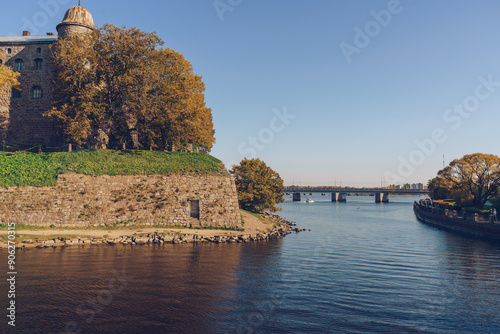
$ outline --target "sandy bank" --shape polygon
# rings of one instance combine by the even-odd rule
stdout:
[[[295,231],[301,230],[292,228],[292,224],[274,215],[264,215],[260,219],[246,212],[241,211],[244,224],[244,231],[220,230],[209,230],[178,228],[156,227],[117,229],[110,230],[96,229],[77,230],[63,229],[16,230],[16,248],[41,248],[77,245],[111,245],[120,243],[125,244],[170,243],[207,242],[223,243],[228,242],[245,242],[278,238]],[[6,249],[7,245],[2,241],[0,248]]]

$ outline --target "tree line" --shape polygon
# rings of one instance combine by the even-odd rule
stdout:
[[[172,145],[181,148],[191,144],[211,149],[215,141],[211,109],[206,106],[204,96],[205,86],[200,76],[194,74],[192,66],[180,53],[168,48],[159,48],[165,43],[154,33],[148,33],[135,28],[120,28],[106,23],[98,32],[77,35],[67,39],[59,39],[53,46],[54,53],[53,66],[55,73],[53,96],[54,108],[45,114],[55,118],[59,124],[60,135],[78,146],[88,146],[97,148],[120,147],[125,143],[129,148],[140,149],[166,149]]]
[[[204,94],[205,88],[202,78],[194,73],[192,66],[180,53],[168,48],[160,48],[165,43],[154,33],[148,33],[136,28],[120,28],[107,23],[98,31],[86,34],[79,34],[67,39],[59,39],[52,45],[54,78],[52,86],[53,108],[43,115],[54,118],[58,130],[57,137],[82,148],[120,148],[125,144],[128,148],[141,149],[167,149],[173,147],[183,149],[192,144],[210,150],[215,141],[211,109],[206,106]],[[0,66],[0,94],[9,94],[12,87],[19,89],[18,78],[20,74],[6,67],[3,62]]]
[[[428,186],[431,198],[436,200],[449,199],[455,200],[458,205],[462,207],[474,207],[481,210],[489,200],[500,209],[500,157],[490,154],[475,153],[467,155],[459,159],[455,159],[446,167],[438,172],[438,175],[430,181]]]

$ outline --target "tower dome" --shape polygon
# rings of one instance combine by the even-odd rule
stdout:
[[[56,28],[60,37],[64,39],[70,37],[75,34],[82,33],[87,33],[92,31],[97,30],[94,24],[93,18],[91,14],[88,10],[83,7],[79,6],[70,7],[66,12],[62,21]]]

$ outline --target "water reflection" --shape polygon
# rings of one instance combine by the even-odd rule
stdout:
[[[456,316],[466,319],[474,319],[474,323],[483,323],[500,328],[500,321],[497,310],[500,306],[498,287],[500,276],[500,265],[499,261],[500,245],[492,241],[475,239],[450,232],[443,232],[446,236],[443,245],[443,267],[442,274],[447,283],[445,283],[447,296],[454,305],[463,305],[463,307],[455,309]],[[475,331],[471,325],[465,322],[463,330]]]
[[[79,330],[83,333],[366,333],[500,333],[500,244],[465,237],[433,228],[418,222],[412,212],[413,198],[392,198],[389,204],[375,204],[369,198],[355,199],[342,204],[327,202],[283,204],[285,217],[312,231],[265,243],[94,247],[21,251],[18,255],[19,270],[18,321],[17,333],[69,333]],[[116,288],[117,273],[126,276],[123,292]],[[2,308],[6,307],[6,298],[0,298]]]
[[[19,255],[19,291],[18,304],[22,305],[18,314],[20,321],[16,332],[37,333],[63,332],[67,325],[74,323],[81,332],[126,333],[209,333],[214,332],[213,314],[224,313],[224,301],[234,299],[235,287],[234,282],[238,274],[242,245],[238,244],[226,245],[197,245],[129,246],[46,249],[27,251]],[[110,282],[123,270],[127,277],[133,276],[121,292],[111,295],[102,291],[109,291]]]

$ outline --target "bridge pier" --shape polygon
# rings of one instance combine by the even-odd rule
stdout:
[[[347,194],[345,193],[332,192],[331,194],[332,198],[332,202],[346,202],[347,196]]]
[[[377,192],[379,193],[375,193],[375,202],[378,203],[388,203],[389,201],[389,196],[388,192]]]
[[[301,193],[293,193],[293,200],[294,202],[298,202],[301,201]]]

